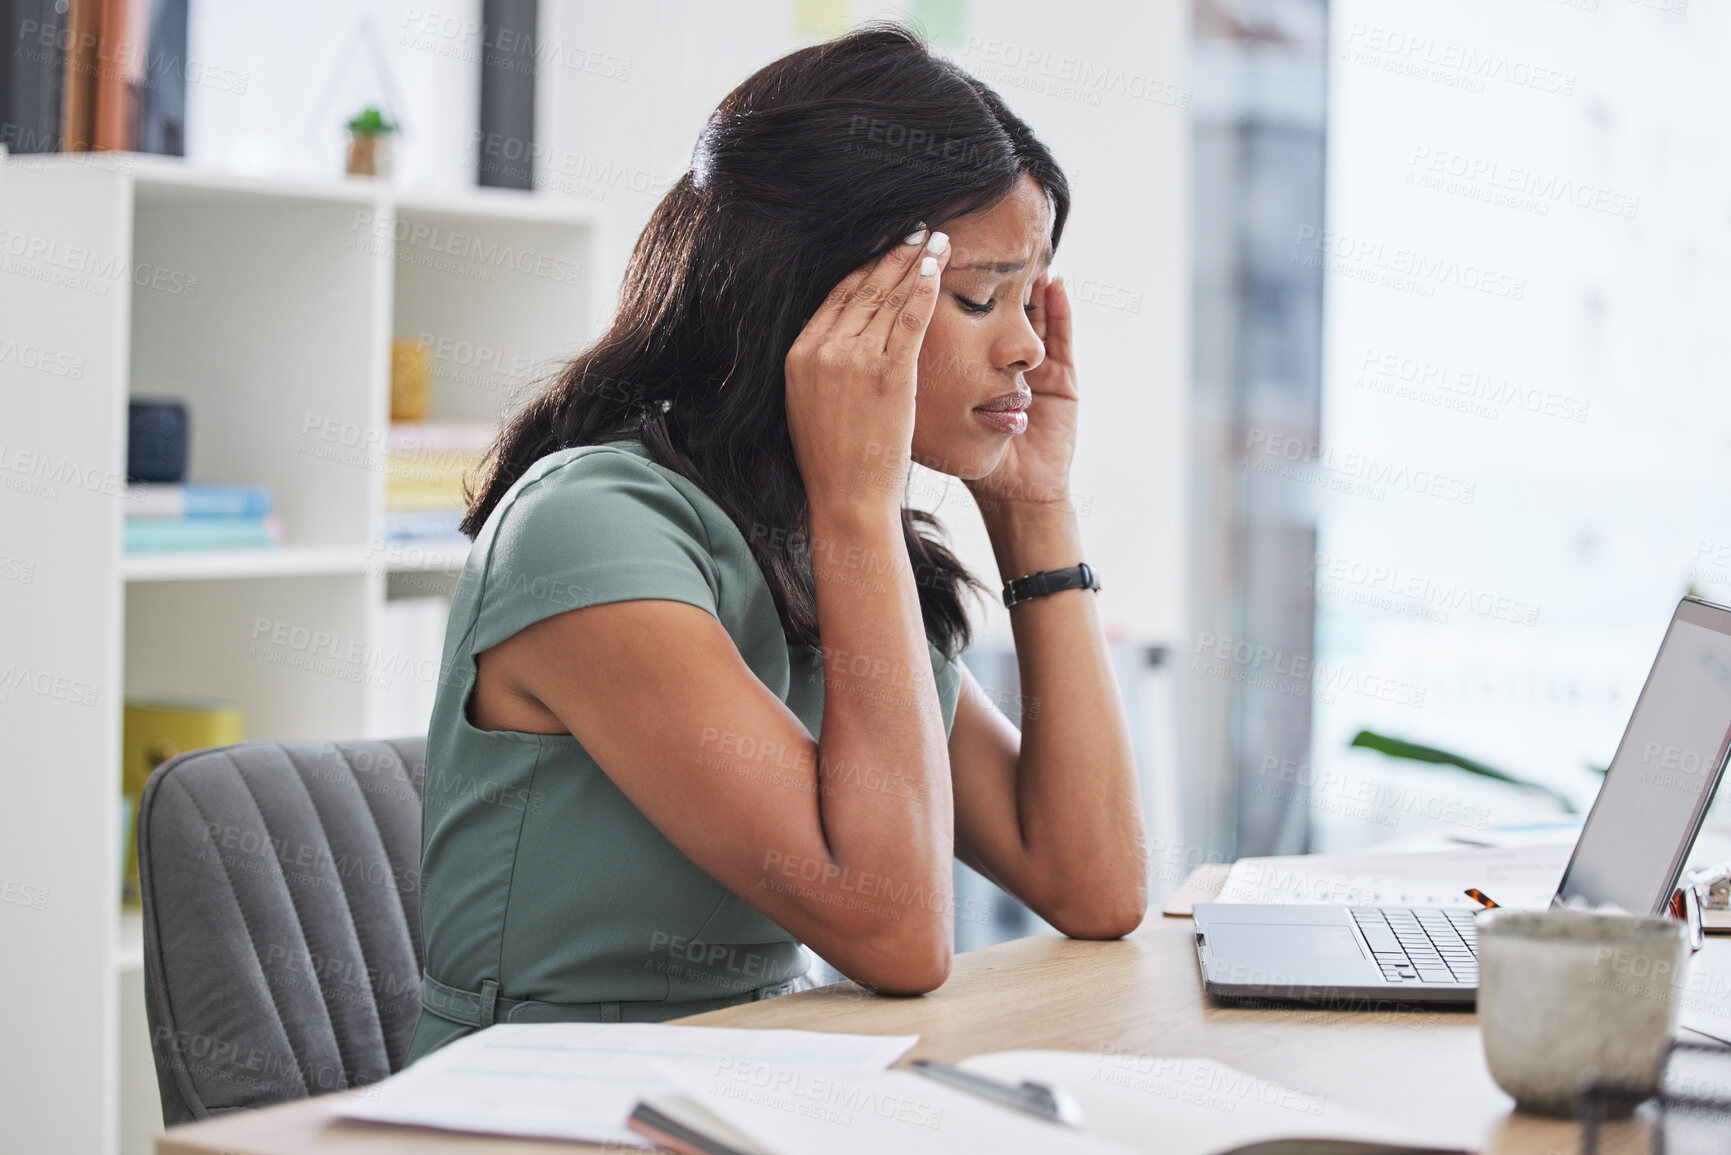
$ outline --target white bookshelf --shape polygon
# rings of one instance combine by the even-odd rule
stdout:
[[[9,1149],[113,1153],[145,1149],[160,1119],[141,1006],[141,922],[119,905],[119,779],[122,703],[129,694],[184,693],[237,699],[249,738],[394,737],[385,607],[392,598],[447,593],[468,550],[465,539],[401,544],[384,541],[384,461],[392,337],[425,335],[434,341],[432,420],[495,419],[557,360],[589,340],[605,302],[592,282],[601,224],[590,209],[502,191],[424,198],[360,179],[314,185],[197,171],[169,158],[108,156],[101,165],[61,157],[0,160],[0,718],[7,804],[0,808],[0,882],[32,901],[0,903],[0,976],[10,991],[0,1063],[0,1104]],[[285,527],[285,544],[271,549],[125,555],[121,550],[127,401],[130,395],[181,397],[191,409],[190,479],[269,485]],[[437,668],[440,638],[425,638],[426,655]]]
[[[365,551],[343,546],[286,545],[275,549],[257,549],[178,551],[123,555],[122,575],[129,582],[200,580],[364,572],[368,563]]]

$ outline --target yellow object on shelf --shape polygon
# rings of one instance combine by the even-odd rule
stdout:
[[[464,509],[468,503],[464,496],[465,481],[478,490],[484,479],[484,462],[499,429],[493,422],[441,422],[393,425],[387,444],[386,467],[386,506],[390,511],[412,511]]]
[[[458,510],[468,508],[460,484],[454,483],[444,487],[408,487],[390,486],[387,491],[387,510],[394,512]]]
[[[165,696],[129,698],[124,703],[122,746],[122,791],[135,813],[147,778],[163,762],[183,752],[239,742],[244,738],[243,714],[235,702],[211,698]],[[123,899],[135,903],[139,892],[136,846],[128,845],[124,864]]]
[[[429,343],[419,339],[397,338],[392,343],[391,397],[391,421],[420,421],[425,419],[430,408],[431,351]]]

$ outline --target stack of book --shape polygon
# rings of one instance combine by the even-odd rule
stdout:
[[[393,541],[455,538],[461,535],[458,526],[467,507],[463,486],[478,487],[480,479],[476,471],[498,430],[489,422],[444,422],[436,423],[393,423],[387,445],[386,536]]]
[[[283,536],[280,520],[274,513],[271,490],[259,486],[216,483],[131,483],[126,485],[125,549],[127,553],[268,547],[280,544]]]

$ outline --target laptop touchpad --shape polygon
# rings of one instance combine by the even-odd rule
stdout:
[[[1259,923],[1217,923],[1209,927],[1207,933],[1208,943],[1217,957],[1346,958],[1361,959],[1363,953],[1352,931],[1344,926]]]

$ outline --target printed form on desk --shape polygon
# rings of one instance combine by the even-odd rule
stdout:
[[[1341,905],[1424,906],[1478,909],[1480,905],[1463,893],[1469,886],[1481,890],[1499,905],[1519,909],[1548,908],[1578,839],[1582,820],[1574,818],[1453,835],[1432,833],[1379,844],[1355,852],[1241,859],[1229,866],[1204,864],[1186,883],[1185,900],[1267,904],[1304,903]],[[1688,862],[1690,868],[1731,862],[1731,838],[1723,825],[1707,824],[1698,835]],[[1169,902],[1167,914],[1188,914],[1188,909],[1173,909]],[[1217,883],[1219,872],[1226,872],[1225,882]]]
[[[1573,850],[1573,839],[1507,846],[1453,850],[1366,852],[1240,859],[1233,864],[1216,901],[1224,903],[1366,905],[1479,908],[1479,904],[1464,893],[1468,887],[1480,889],[1500,905],[1520,909],[1542,909],[1548,906]]]
[[[673,1070],[709,1077],[743,1063],[857,1072],[881,1071],[895,1062],[917,1042],[918,1036],[868,1036],[792,1030],[750,1030],[658,1024],[543,1023],[495,1025],[446,1045],[384,1081],[334,1098],[332,1112],[342,1117],[468,1132],[604,1142],[647,1148],[651,1144],[627,1128],[626,1121],[639,1100],[670,1088],[665,1077]]]

